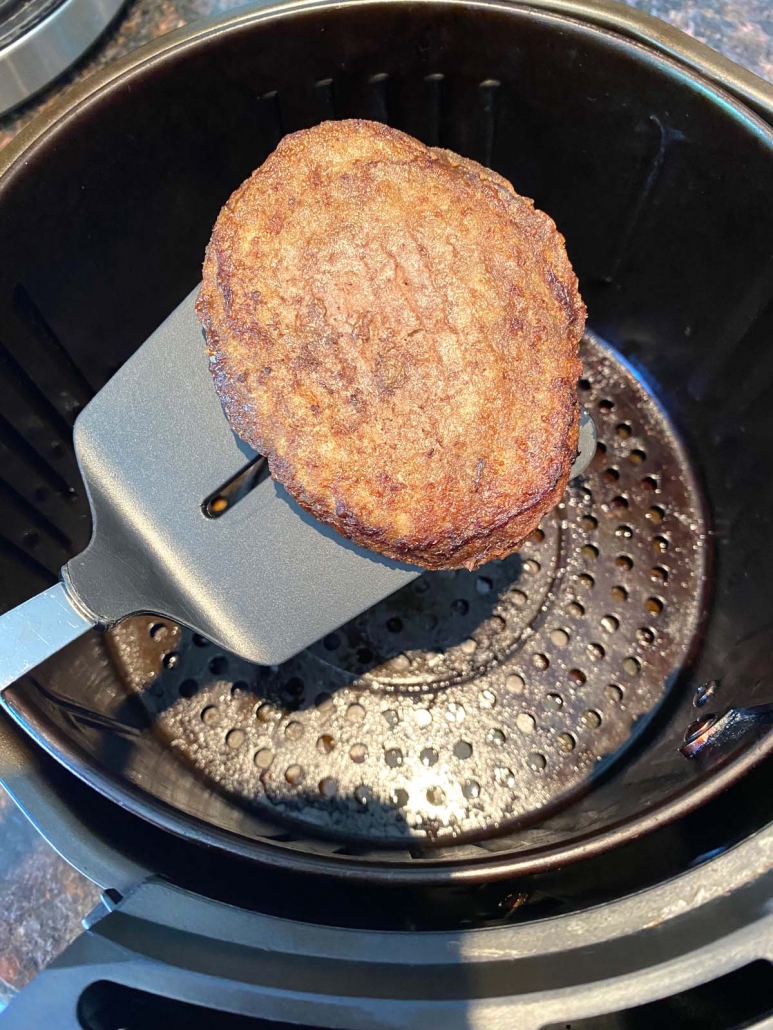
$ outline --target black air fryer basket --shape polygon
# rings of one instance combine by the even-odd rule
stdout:
[[[767,763],[773,707],[773,507],[770,496],[773,415],[773,88],[631,12],[604,4],[380,1],[246,11],[168,36],[77,88],[29,127],[0,157],[0,294],[1,602],[10,608],[54,580],[60,566],[89,540],[88,510],[71,445],[71,426],[80,408],[196,284],[212,222],[227,197],[288,132],[331,118],[375,118],[490,165],[553,217],[565,238],[590,313],[580,397],[597,422],[601,444],[593,464],[516,556],[473,573],[427,575],[280,668],[254,668],[164,620],[145,615],[81,640],[11,689],[2,700],[13,720],[83,783],[42,766],[99,839],[115,831],[124,853],[159,845],[170,879],[244,903],[201,872],[228,863],[231,886],[259,867],[267,890],[247,892],[253,906],[330,921],[425,927],[544,916],[668,878],[759,828],[770,816]],[[379,892],[404,886],[398,908]],[[423,890],[441,891],[436,909]]]

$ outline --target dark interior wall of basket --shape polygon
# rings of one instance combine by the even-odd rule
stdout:
[[[677,752],[688,726],[703,712],[695,692],[716,681],[721,709],[771,701],[769,656],[773,628],[768,601],[773,562],[770,546],[773,360],[768,344],[773,326],[771,147],[763,132],[672,70],[586,27],[522,12],[398,5],[293,15],[294,61],[288,65],[284,21],[242,27],[135,71],[131,88],[93,99],[48,135],[0,184],[0,361],[3,371],[0,426],[3,469],[0,499],[2,604],[10,607],[53,580],[62,561],[87,543],[90,520],[71,445],[71,427],[78,410],[195,284],[212,221],[227,195],[263,159],[283,134],[329,117],[371,116],[490,164],[552,215],[566,238],[596,332],[620,350],[660,398],[685,441],[701,484],[713,533],[712,605],[682,690],[661,713],[658,736],[642,737],[638,756],[615,778],[536,829],[487,843],[488,850],[523,850],[615,822],[689,788],[729,756],[724,750],[689,762]],[[88,670],[89,702],[115,718],[115,682],[92,653],[71,664]],[[224,799],[218,825],[259,838],[269,831]],[[104,724],[79,727],[79,747],[104,758]],[[615,435],[618,421],[604,396],[591,392],[602,437]],[[185,785],[186,806],[211,813],[211,795]],[[143,737],[148,769],[176,761]],[[159,787],[171,805],[181,804],[171,766]],[[34,704],[64,725],[69,719],[41,694]],[[668,554],[656,565],[669,574]],[[622,513],[607,502],[610,520]],[[50,674],[62,687],[62,669]]]

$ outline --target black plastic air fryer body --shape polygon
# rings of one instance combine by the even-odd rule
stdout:
[[[407,849],[349,846],[278,820],[274,825],[184,763],[120,687],[100,639],[92,636],[4,695],[0,773],[7,788],[60,850],[108,892],[87,933],[7,1009],[7,1026],[110,1027],[184,1019],[186,1025],[244,1026],[208,1009],[309,1027],[451,1026],[602,1027],[677,1023],[687,1011],[708,1026],[769,1025],[771,868],[770,667],[773,509],[770,504],[773,366],[773,89],[660,24],[612,4],[425,2],[306,3],[203,22],[144,48],[75,90],[25,130],[0,158],[0,398],[2,603],[10,608],[47,584],[70,553],[85,546],[90,527],[69,438],[77,410],[195,285],[211,225],[223,201],[286,133],[331,117],[374,117],[489,164],[552,215],[568,243],[595,333],[622,354],[636,381],[658,398],[688,454],[710,535],[700,544],[711,563],[700,583],[701,619],[683,664],[668,677],[669,694],[618,762],[538,821],[508,825],[489,837]],[[663,560],[649,613],[655,619],[669,564]],[[636,1008],[667,997],[659,1009]]]

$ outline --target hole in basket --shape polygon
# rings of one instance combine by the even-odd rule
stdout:
[[[578,685],[582,685],[586,682],[587,678],[585,673],[581,669],[574,668],[569,671],[569,678]]]
[[[613,599],[618,602],[625,602],[628,598],[628,592],[622,585],[617,585],[611,588],[611,595]]]
[[[211,705],[204,708],[201,713],[201,720],[207,725],[214,725],[218,723],[220,719],[220,714],[218,709],[215,705]]]
[[[264,723],[270,723],[279,717],[280,713],[278,709],[272,704],[267,702],[259,706],[256,712],[256,717],[259,722]]]
[[[594,561],[598,559],[600,551],[596,546],[589,544],[585,544],[581,549],[582,556],[588,561]]]
[[[261,748],[255,753],[253,761],[256,767],[262,770],[268,769],[272,764],[274,760],[274,754],[269,748]]]
[[[441,806],[445,800],[445,795],[442,789],[437,786],[433,786],[427,789],[426,796],[429,803],[434,806]]]
[[[285,778],[289,785],[296,786],[303,782],[305,775],[305,771],[301,765],[295,764],[287,767],[285,774]]]
[[[358,764],[363,763],[367,758],[368,754],[368,750],[365,744],[361,743],[355,743],[350,749],[349,754],[352,761]]]
[[[226,743],[229,748],[236,750],[242,746],[246,738],[245,731],[239,728],[235,728],[230,730],[226,736]]]
[[[624,554],[616,556],[615,562],[616,566],[622,570],[629,571],[633,568],[634,563],[631,557]]]
[[[632,429],[630,424],[625,422],[621,422],[616,427],[615,431],[617,436],[622,439],[627,439],[631,437],[632,433]]]
[[[392,748],[385,751],[385,761],[388,767],[395,768],[402,766],[403,762],[403,754],[401,750],[397,748]]]
[[[317,738],[316,747],[317,751],[322,754],[329,754],[335,749],[335,741],[331,734],[322,734]]]
[[[210,672],[214,675],[222,675],[226,670],[228,666],[228,659],[223,655],[217,656],[210,660],[208,667]]]
[[[572,734],[567,732],[567,733],[560,733],[556,739],[557,747],[563,752],[568,753],[574,750],[576,746],[576,741]]]
[[[600,714],[594,710],[587,710],[581,717],[581,721],[584,726],[591,729],[597,729],[601,724],[602,720]]]
[[[528,735],[534,733],[536,726],[536,720],[532,714],[525,712],[519,712],[517,715],[515,720],[517,729],[521,732]]]
[[[285,737],[291,741],[298,741],[304,735],[304,727],[302,723],[296,720],[295,720],[288,723],[285,728]]]
[[[281,688],[280,694],[281,698],[281,702],[285,708],[295,711],[301,706],[305,693],[305,685],[302,679],[298,677],[291,677]]]
[[[664,604],[661,599],[654,597],[649,597],[645,603],[645,608],[650,614],[658,615],[663,612]]]
[[[196,693],[198,689],[198,682],[194,679],[186,679],[179,686],[178,691],[181,697],[188,699],[192,698]]]
[[[599,401],[598,407],[601,414],[605,416],[610,414],[614,410],[615,406],[614,402],[609,399],[603,399]]]
[[[598,528],[598,520],[593,516],[587,515],[582,518],[581,523],[583,530],[591,532]]]
[[[641,667],[639,660],[632,656],[628,656],[623,663],[623,669],[628,676],[632,678],[636,677],[640,673]]]
[[[633,449],[630,453],[629,458],[630,462],[635,465],[640,465],[646,461],[646,452],[640,449]]]
[[[520,674],[512,673],[506,677],[505,684],[508,690],[509,690],[516,694],[523,694],[525,687],[525,680]]]
[[[615,531],[615,535],[623,539],[631,539],[633,536],[633,531],[631,527],[627,525],[619,525]]]

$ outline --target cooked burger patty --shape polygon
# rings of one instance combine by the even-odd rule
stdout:
[[[431,569],[474,567],[514,551],[563,494],[577,449],[579,348],[586,313],[561,237],[552,221],[496,173],[451,152],[429,147],[398,131],[366,120],[328,122],[286,137],[260,168],[236,190],[218,216],[207,251],[197,309],[205,331],[216,387],[234,431],[267,459],[272,474],[306,510],[357,543],[394,558]]]

